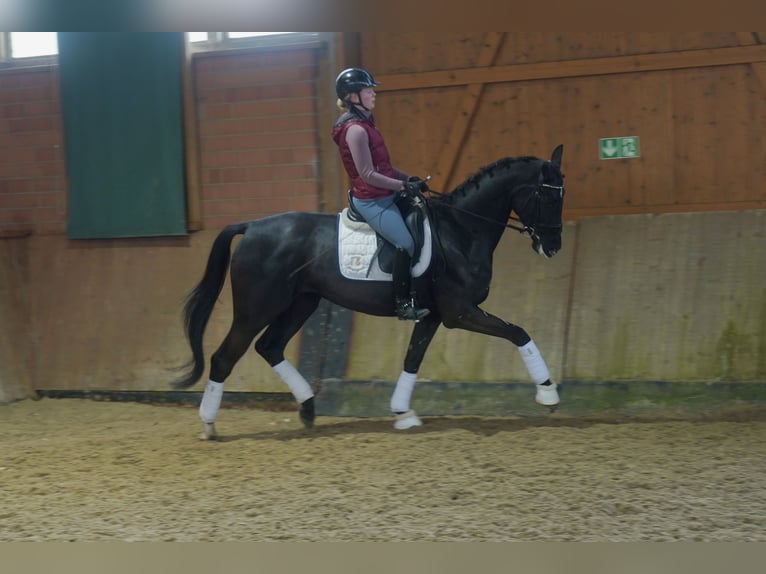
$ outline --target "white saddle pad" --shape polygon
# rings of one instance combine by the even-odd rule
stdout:
[[[377,257],[374,258],[377,247],[376,233],[367,223],[354,221],[348,218],[348,208],[344,208],[338,217],[338,258],[341,275],[349,279],[383,281],[392,281],[392,275],[383,271],[380,267]],[[424,243],[418,260],[413,267],[412,276],[417,277],[423,274],[428,267],[432,253],[432,239],[429,220],[427,218],[424,222]]]

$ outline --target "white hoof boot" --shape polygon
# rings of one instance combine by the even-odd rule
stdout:
[[[536,386],[537,390],[535,400],[538,403],[545,406],[553,406],[559,404],[559,396],[557,390],[557,384],[553,382],[549,385],[545,385],[537,384]]]
[[[416,426],[420,426],[423,424],[421,420],[416,415],[415,411],[411,410],[404,413],[396,415],[394,424],[394,428],[398,430],[405,430]]]
[[[216,431],[214,423],[203,423],[203,433],[201,433],[200,438],[202,440],[218,440],[218,435]]]

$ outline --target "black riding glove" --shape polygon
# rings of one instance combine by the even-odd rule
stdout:
[[[415,197],[421,192],[429,191],[428,190],[427,182],[420,178],[415,176],[411,176],[404,184],[403,194],[409,197]]]

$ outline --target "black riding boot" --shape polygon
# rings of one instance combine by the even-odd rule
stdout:
[[[411,258],[405,249],[399,248],[396,251],[393,267],[392,274],[394,286],[395,306],[397,315],[400,320],[409,320],[418,321],[430,313],[430,309],[418,308],[415,298],[415,294],[411,287]]]

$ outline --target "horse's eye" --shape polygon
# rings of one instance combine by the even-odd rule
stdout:
[[[545,186],[542,193],[540,194],[541,200],[545,203],[551,203],[559,201],[563,198],[563,187],[553,186]]]

